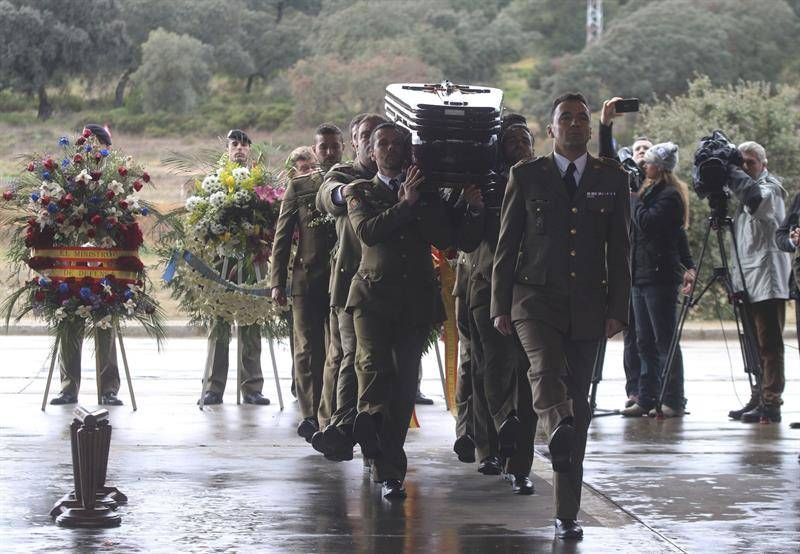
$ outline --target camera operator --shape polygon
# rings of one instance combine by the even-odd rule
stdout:
[[[660,386],[660,371],[665,365],[676,319],[678,288],[681,284],[683,272],[679,245],[689,221],[688,187],[673,174],[678,158],[678,147],[670,142],[653,145],[644,156],[645,180],[639,192],[631,192],[632,252],[631,258],[632,286],[631,302],[635,318],[636,334],[641,367],[637,402],[622,411],[622,416],[633,417],[648,415],[655,416]],[[679,348],[674,359],[661,410],[665,417],[681,417],[684,413],[683,363]],[[694,263],[690,259],[687,265],[693,269]]]
[[[774,422],[780,422],[781,395],[785,386],[784,367],[784,347],[782,335],[785,319],[785,303],[789,296],[790,256],[779,250],[775,237],[780,224],[785,219],[785,201],[787,194],[779,179],[768,172],[766,151],[760,144],[748,140],[737,147],[743,159],[742,170],[732,164],[729,169],[728,187],[740,201],[734,220],[734,231],[741,268],[732,268],[734,283],[740,290],[742,286],[740,275],[743,274],[747,293],[746,301],[755,326],[756,336],[763,373],[760,395],[757,387],[752,390],[749,402],[742,409],[730,411],[729,417],[746,422],[758,422],[764,419]],[[735,265],[738,258],[734,255],[732,259]]]
[[[617,153],[614,148],[613,129],[613,119],[617,116],[616,103],[622,97],[615,97],[604,102],[601,111],[599,133],[599,156],[618,160],[632,176],[631,187],[634,192],[639,190],[645,180],[644,157],[653,144],[649,137],[642,136],[636,137],[630,147],[624,147]],[[638,401],[640,375],[642,367],[637,342],[635,316],[632,303],[629,312],[629,323],[623,334],[624,343],[623,354],[623,366],[626,378],[626,398],[625,409],[633,406]],[[694,265],[690,254],[687,234],[682,227],[678,236],[680,262],[686,269],[684,276],[684,290],[688,289],[695,276]]]

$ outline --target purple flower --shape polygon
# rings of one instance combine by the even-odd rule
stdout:
[[[89,287],[81,287],[79,293],[82,299],[88,299],[92,296],[91,290]]]
[[[57,212],[58,210],[58,205],[54,203],[50,203],[47,207],[47,211],[51,214],[53,214]]]
[[[42,178],[49,181],[52,180],[52,177],[49,171],[44,171],[42,174]]]
[[[130,300],[132,297],[133,299],[134,293],[129,289],[125,291],[123,295],[126,300]]]
[[[58,286],[58,292],[62,294],[67,294],[69,291],[69,286],[66,282],[61,282]]]
[[[38,282],[38,284],[42,287],[48,287],[51,282],[50,280],[45,277],[41,277]]]
[[[149,213],[149,211],[147,207],[142,207],[140,211],[143,216],[147,216]]]
[[[93,151],[92,150],[92,146],[88,143],[84,145],[84,151],[87,152]]]
[[[33,202],[38,202],[40,198],[39,194],[36,192],[32,192],[34,193],[31,193],[30,197]]]
[[[70,160],[65,158],[65,159],[62,160],[61,164],[62,168],[67,168],[70,164],[71,163]]]
[[[105,157],[109,155],[109,150],[104,148],[100,150],[100,152],[101,156]]]
[[[58,143],[61,146],[67,146],[69,145],[69,141],[68,137],[64,136],[63,136],[59,138]]]

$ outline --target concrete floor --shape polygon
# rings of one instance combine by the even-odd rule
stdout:
[[[475,465],[460,464],[452,452],[453,420],[445,411],[434,359],[426,357],[423,390],[437,402],[418,411],[422,428],[411,432],[406,446],[409,455],[408,498],[403,502],[388,503],[364,474],[359,455],[351,463],[328,463],[295,434],[297,409],[289,394],[288,355],[282,347],[277,351],[286,410],[279,411],[273,380],[268,378],[263,392],[274,401],[270,407],[236,406],[232,377],[223,405],[200,411],[196,407],[206,343],[197,338],[172,339],[160,354],[146,338],[126,341],[140,411],[133,414],[125,385],[120,395],[127,405],[110,409],[114,428],[108,480],[129,496],[129,505],[120,508],[122,527],[108,530],[67,530],[53,525],[48,513],[54,501],[72,488],[68,433],[72,407],[48,407],[44,413],[39,410],[47,369],[48,337],[0,337],[3,360],[0,381],[0,550],[18,552],[58,551],[179,552],[475,552],[797,552],[800,547],[800,431],[789,429],[788,422],[800,420],[797,350],[787,343],[787,390],[783,424],[749,425],[726,421],[725,414],[748,392],[735,359],[732,369],[723,342],[684,343],[690,415],[682,420],[628,420],[615,416],[597,418],[592,425],[586,463],[583,521],[586,537],[581,543],[553,542],[550,473],[546,458],[537,456],[534,468],[535,496],[512,496],[508,482],[478,474]],[[600,386],[599,407],[616,408],[623,402],[620,342],[614,341],[608,347],[606,379]],[[82,403],[90,408],[95,402],[91,350],[86,349]]]

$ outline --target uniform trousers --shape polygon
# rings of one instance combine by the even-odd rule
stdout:
[[[60,374],[61,378],[62,393],[78,396],[81,380],[81,353],[85,330],[84,320],[72,322],[66,324],[63,339],[59,347]],[[100,371],[98,387],[101,394],[112,393],[116,395],[120,387],[120,380],[117,362],[117,353],[112,330],[95,329],[95,340],[96,366]]]
[[[567,472],[554,473],[554,498],[556,517],[563,519],[576,519],[580,508],[583,468],[582,468],[591,413],[588,397],[595,358],[599,344],[599,339],[587,340],[574,340],[569,335],[543,321],[529,319],[514,321],[517,334],[530,362],[528,377],[532,391],[533,407],[546,432],[549,436],[564,419],[571,418],[576,431],[571,470]]]
[[[373,415],[379,414],[380,424],[378,433],[381,455],[373,461],[372,477],[374,481],[380,482],[391,479],[404,480],[407,468],[407,459],[403,448],[414,407],[417,385],[418,371],[422,353],[430,332],[430,324],[422,324],[400,320],[393,314],[354,307],[353,320],[357,339],[356,354],[356,372],[358,380],[358,410]]]
[[[321,429],[328,426],[337,407],[337,385],[339,370],[343,354],[340,335],[337,309],[331,306],[328,323],[328,340],[325,363],[323,369],[322,387],[321,398],[317,418]]]
[[[298,404],[303,418],[317,417],[322,397],[323,371],[325,364],[328,335],[327,323],[329,314],[329,302],[327,294],[323,296],[309,295],[296,295],[292,297],[293,332],[295,381]]]
[[[242,362],[241,388],[244,393],[262,392],[263,380],[261,364],[261,337],[259,325],[240,326],[240,343],[236,348],[241,348]],[[229,345],[231,337],[231,325],[222,319],[217,319],[214,323],[214,328],[208,339],[209,354],[212,358],[212,372],[208,391],[223,395],[226,386],[229,364]]]
[[[474,411],[472,403],[473,389],[472,385],[471,352],[469,321],[469,311],[464,294],[455,297],[455,308],[459,345],[459,364],[456,379],[456,386],[455,399],[457,416],[456,417],[456,437],[468,435],[475,441]]]
[[[331,418],[331,424],[340,427],[352,426],[357,412],[358,384],[355,369],[356,341],[353,316],[342,307],[336,307],[339,339],[342,354],[336,386],[336,409]]]

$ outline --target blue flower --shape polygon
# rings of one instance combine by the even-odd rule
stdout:
[[[51,281],[47,278],[45,277],[41,277],[38,282],[38,284],[42,287],[48,287]]]
[[[134,295],[133,291],[132,291],[129,289],[125,291],[123,296],[126,300],[130,300]]]
[[[69,291],[69,286],[66,282],[61,282],[58,286],[58,292],[62,294],[67,294]]]
[[[65,159],[62,160],[61,164],[62,168],[67,168],[70,164],[71,163],[70,160],[65,158]]]
[[[32,192],[34,193],[31,193],[30,197],[33,202],[38,202],[40,198],[40,195],[36,192]]]
[[[100,152],[101,156],[105,157],[109,155],[109,150],[104,148],[100,150]]]
[[[105,278],[100,279],[99,283],[102,285],[111,285],[111,283],[108,278],[107,278],[103,277]]]
[[[63,136],[59,138],[58,143],[61,146],[67,146],[71,143],[69,143],[69,139],[65,136]]]
[[[52,177],[50,173],[51,172],[45,171],[42,174],[42,178],[45,180],[52,180]]]
[[[58,210],[59,209],[57,204],[51,203],[49,205],[48,203],[47,209],[50,214],[53,214],[57,212]]]
[[[88,143],[84,145],[84,151],[87,152],[93,151],[92,150],[92,146]]]
[[[147,207],[142,207],[140,211],[143,216],[147,216],[149,213],[149,209],[148,211]]]
[[[82,287],[79,292],[80,296],[85,299],[87,299],[91,297],[92,293],[91,294],[91,289],[88,287]]]

